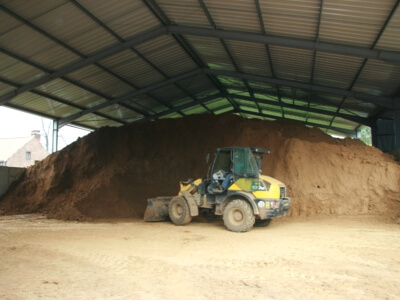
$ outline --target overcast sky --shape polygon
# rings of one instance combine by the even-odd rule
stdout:
[[[26,113],[16,110],[0,106],[0,138],[4,138],[25,137],[30,136],[33,130],[40,130],[42,136],[41,141],[46,148],[46,142],[44,136],[44,132],[46,131],[50,137],[49,146],[49,152],[51,152],[52,120],[44,118],[31,114]],[[68,126],[59,129],[58,150],[77,140],[78,137],[81,137],[89,133],[89,131]]]

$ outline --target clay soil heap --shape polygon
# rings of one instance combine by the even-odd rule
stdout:
[[[26,170],[20,181],[13,185],[0,201],[0,214],[43,213],[49,217],[68,220],[83,220],[113,218],[142,218],[148,198],[159,196],[176,195],[179,189],[179,181],[206,176],[208,169],[204,156],[219,147],[236,146],[263,147],[271,150],[271,154],[264,157],[263,172],[284,182],[288,188],[288,195],[292,197],[291,216],[376,214],[394,219],[400,215],[400,165],[390,156],[373,147],[366,146],[361,141],[348,139],[334,139],[316,128],[308,128],[299,123],[287,121],[265,121],[245,119],[231,115],[214,116],[208,115],[195,116],[128,125],[121,127],[108,127],[102,128],[81,139]]]

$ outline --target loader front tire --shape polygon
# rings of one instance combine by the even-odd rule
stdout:
[[[191,220],[192,218],[190,214],[189,207],[187,202],[184,198],[180,197],[173,197],[169,205],[169,216],[172,222],[176,225],[184,225],[188,224]]]
[[[223,216],[224,224],[228,230],[235,232],[246,232],[252,229],[255,222],[255,217],[252,209],[248,202],[240,199],[236,199],[228,203],[224,210]]]

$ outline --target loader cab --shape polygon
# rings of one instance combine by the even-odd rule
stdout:
[[[234,182],[240,178],[258,178],[260,172],[261,160],[257,163],[256,156],[254,156],[251,148],[243,147],[231,147],[227,148],[221,148],[217,149],[216,156],[213,163],[211,167],[211,171],[209,175],[213,186],[222,184],[227,176],[230,176],[232,178],[230,183]]]
[[[217,149],[216,156],[212,165],[211,171],[211,175],[214,174],[220,170],[224,171],[228,173],[230,172],[234,173],[237,177],[258,177],[259,173],[261,169],[261,165],[262,153],[269,153],[269,150],[264,150],[261,153],[259,148],[235,147],[230,148],[223,148]]]

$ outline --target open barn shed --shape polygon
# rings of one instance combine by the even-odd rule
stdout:
[[[25,169],[0,198],[0,299],[205,299],[399,299],[400,199],[400,164],[390,152],[400,150],[400,0],[0,0],[0,105],[53,119],[53,142],[62,127],[68,125],[92,129],[91,133]],[[228,163],[233,162],[231,186],[221,192],[215,184],[213,157],[217,148]],[[159,198],[168,200],[164,222],[144,222],[147,208]],[[236,172],[234,147],[240,147],[251,163],[253,172]],[[368,127],[372,130],[372,147],[355,138]],[[250,149],[255,149],[265,157],[256,163]],[[263,212],[279,212],[275,219]],[[183,223],[172,218],[184,215]]]
[[[93,129],[109,126],[119,126],[130,123],[208,113],[216,115],[227,113],[266,120],[287,119],[318,127],[327,133],[356,137],[363,125],[371,128],[373,144],[387,153],[400,148],[400,9],[398,0],[369,0],[365,1],[329,0],[232,0],[126,0],[120,1],[98,0],[47,0],[37,1],[1,0],[0,5],[0,104],[55,120],[53,131],[55,137],[59,128],[68,124]]]

